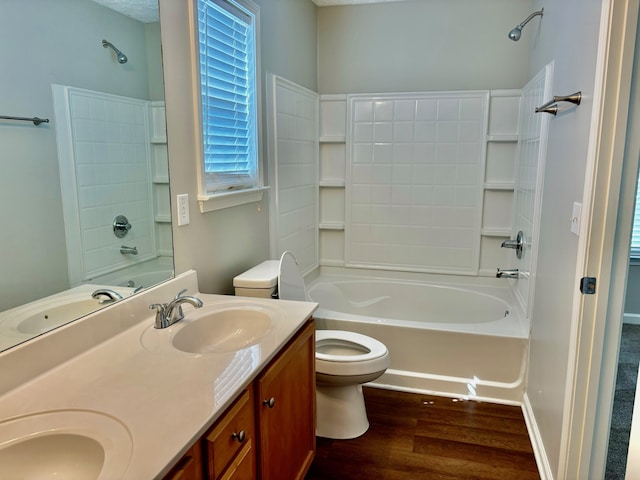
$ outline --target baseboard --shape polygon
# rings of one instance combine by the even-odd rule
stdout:
[[[522,410],[534,453],[541,480],[553,480],[554,477],[548,459],[534,413],[527,394],[525,393],[523,397]]]
[[[625,324],[640,325],[640,314],[626,313],[624,313],[623,318],[623,323]]]

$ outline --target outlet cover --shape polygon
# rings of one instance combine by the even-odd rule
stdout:
[[[573,203],[572,213],[570,219],[570,231],[578,237],[580,233],[580,227],[581,211],[582,205],[577,202]]]
[[[178,194],[177,197],[178,221],[178,226],[188,225],[190,223],[189,200],[189,194]]]

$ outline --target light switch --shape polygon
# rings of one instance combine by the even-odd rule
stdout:
[[[177,197],[178,221],[178,226],[186,225],[190,223],[189,206],[189,194],[178,194]]]
[[[570,219],[570,231],[578,237],[580,233],[580,227],[581,211],[582,205],[577,202],[573,203],[572,213]]]

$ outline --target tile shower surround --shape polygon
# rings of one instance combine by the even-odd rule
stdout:
[[[381,96],[350,96],[348,102],[348,124],[351,130],[347,140],[347,149],[350,153],[347,159],[346,188],[345,261],[350,266],[382,266],[394,269],[454,273],[475,273],[478,268],[484,162],[484,139],[486,135],[489,92],[447,92],[416,94],[397,94]]]
[[[149,102],[76,89],[69,89],[69,108],[77,191],[77,206],[79,213],[83,260],[83,280],[88,278],[156,256],[156,247],[152,204],[148,107]],[[125,214],[133,226],[125,238],[119,239],[112,233],[112,220],[119,214]],[[122,244],[138,247],[139,255],[133,258],[122,255],[119,250]]]

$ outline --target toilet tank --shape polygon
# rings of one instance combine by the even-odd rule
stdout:
[[[233,278],[233,284],[235,291],[235,295],[242,296],[264,298],[271,298],[277,291],[278,276],[279,264],[279,260],[268,260]]]

